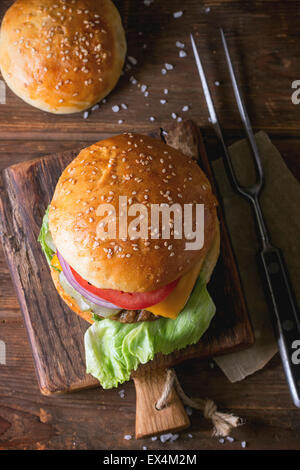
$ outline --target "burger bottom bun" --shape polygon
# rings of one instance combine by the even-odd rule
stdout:
[[[220,251],[220,233],[219,224],[217,220],[216,228],[216,232],[211,245],[207,253],[202,265],[201,270],[207,284],[208,283],[218,259]],[[64,301],[69,307],[72,311],[91,324],[95,322],[92,318],[92,314],[88,311],[83,311],[78,307],[77,303],[73,300],[71,296],[66,293],[62,287],[59,280],[59,273],[54,268],[50,267],[52,279],[57,290],[59,294]]]

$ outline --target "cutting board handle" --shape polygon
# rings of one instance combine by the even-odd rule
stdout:
[[[166,406],[162,410],[157,410],[155,406],[163,391],[166,379],[166,369],[151,369],[138,372],[133,378],[136,390],[136,439],[148,437],[164,433],[172,432],[184,429],[190,425],[190,421],[182,403],[176,392],[173,388],[169,395]]]

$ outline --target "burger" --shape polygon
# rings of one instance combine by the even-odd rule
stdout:
[[[73,311],[91,324],[85,334],[85,344],[87,371],[97,378],[104,388],[110,388],[129,380],[131,373],[140,365],[151,361],[157,353],[167,354],[198,342],[208,327],[215,312],[215,307],[206,287],[218,258],[220,241],[219,226],[216,209],[217,203],[207,178],[196,162],[179,151],[152,137],[130,133],[126,133],[98,142],[83,150],[65,169],[59,179],[51,203],[44,216],[39,238],[40,243],[49,264],[53,282],[60,296]]]

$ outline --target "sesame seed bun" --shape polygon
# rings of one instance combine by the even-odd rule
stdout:
[[[7,10],[2,23],[0,37],[0,68],[4,79],[14,93],[28,103],[42,110],[58,114],[75,113],[88,108],[101,100],[114,88],[121,74],[126,52],[126,40],[119,13],[111,0],[42,0],[18,0]]]
[[[216,201],[207,178],[197,164],[179,151],[156,139],[136,134],[124,134],[97,143],[83,150],[79,154],[63,172],[56,187],[49,211],[49,227],[55,246],[67,262],[87,281],[98,288],[120,290],[126,292],[149,292],[168,284],[190,270],[194,264],[204,259],[214,240],[218,226],[216,211]],[[186,238],[176,239],[171,235],[170,239],[154,238],[132,240],[119,237],[117,232],[115,239],[103,240],[99,237],[99,225],[102,219],[97,210],[102,203],[112,204],[116,211],[116,226],[119,221],[119,196],[128,196],[128,205],[141,202],[148,210],[150,220],[150,204],[204,204],[204,246],[199,250],[185,250]],[[127,217],[129,222],[135,217]]]

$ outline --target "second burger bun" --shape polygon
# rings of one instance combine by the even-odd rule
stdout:
[[[120,76],[126,55],[126,40],[119,13],[111,0],[50,0],[16,0],[6,13],[1,26],[0,39],[0,69],[7,84],[15,94],[31,105],[45,111],[58,114],[75,113],[91,107],[105,97],[115,86]]]
[[[190,270],[194,264],[204,260],[215,238],[217,228],[216,201],[207,178],[197,164],[179,151],[156,139],[136,134],[124,134],[97,143],[81,151],[63,172],[56,187],[49,211],[49,228],[56,248],[64,258],[81,277],[97,288],[120,290],[126,292],[147,292],[155,290],[170,283]],[[128,196],[128,206],[134,203],[142,203],[148,211],[148,224],[150,228],[151,204],[170,204],[204,204],[204,244],[201,250],[185,250],[187,238],[175,239],[171,236],[170,240],[151,238],[150,230],[148,240],[138,238],[134,240],[118,238],[119,214],[119,196]],[[117,234],[116,239],[102,240],[98,234],[102,216],[98,215],[98,208],[102,203],[111,204],[115,210]],[[128,223],[138,215],[128,218]]]

